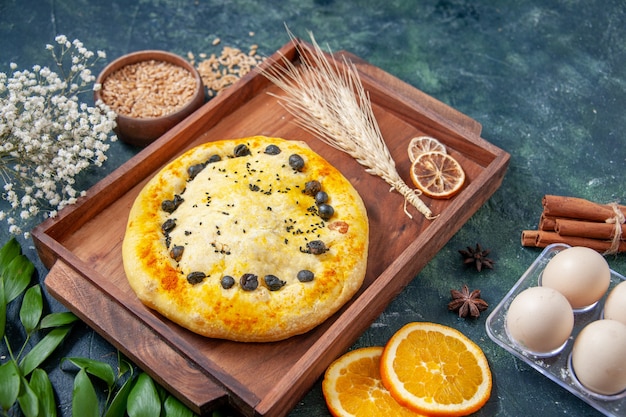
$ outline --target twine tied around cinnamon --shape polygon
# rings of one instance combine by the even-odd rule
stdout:
[[[626,218],[623,213],[620,209],[617,203],[610,203],[609,205],[613,210],[616,215],[605,220],[605,223],[611,224],[615,224],[615,231],[612,237],[611,247],[605,251],[604,255],[614,254],[618,253],[620,242],[622,238],[622,224],[626,223]]]

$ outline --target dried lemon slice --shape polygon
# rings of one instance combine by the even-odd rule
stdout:
[[[410,142],[408,146],[408,153],[411,163],[420,155],[424,153],[431,152],[440,152],[445,154],[447,153],[446,148],[441,142],[434,138],[427,136],[421,136],[417,137],[414,137]]]
[[[427,196],[438,199],[446,199],[450,198],[460,191],[465,181],[465,173],[460,164],[456,159],[449,155],[441,152],[426,152],[418,156],[412,164],[410,174],[412,180],[416,187],[422,191]]]

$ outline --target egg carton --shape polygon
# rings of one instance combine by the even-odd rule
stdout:
[[[624,416],[626,412],[626,390],[614,395],[608,396],[598,394],[590,391],[580,384],[571,368],[571,353],[574,342],[579,332],[588,324],[594,321],[602,319],[604,303],[611,290],[626,278],[611,269],[611,282],[608,290],[600,301],[592,307],[581,311],[575,311],[574,320],[574,327],[570,336],[558,353],[548,356],[539,356],[530,353],[516,343],[510,338],[506,329],[505,320],[509,308],[514,298],[520,293],[528,288],[540,285],[542,273],[549,261],[561,251],[571,247],[565,244],[554,244],[547,246],[486,319],[486,331],[490,338],[500,346],[525,363],[607,416]]]

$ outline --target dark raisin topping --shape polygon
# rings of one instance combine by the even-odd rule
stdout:
[[[283,281],[274,275],[266,275],[264,278],[265,283],[268,288],[272,291],[276,291],[282,288],[286,283],[287,282]]]
[[[207,164],[213,163],[221,161],[221,156],[217,154],[213,154],[207,161]]]
[[[292,154],[289,158],[289,163],[290,167],[294,169],[296,171],[302,171],[305,165],[304,160],[300,155],[296,154]]]
[[[272,155],[277,155],[281,153],[281,150],[277,145],[271,144],[267,146],[264,152],[265,154]]]
[[[230,275],[226,275],[222,277],[221,282],[221,286],[225,289],[229,289],[233,287],[235,283],[235,279],[231,276]]]
[[[195,178],[205,167],[205,164],[201,163],[190,166],[187,170],[187,172],[190,180]]]
[[[328,249],[323,241],[319,240],[313,240],[315,241],[307,242],[306,247],[307,245],[307,252],[311,254],[317,255],[325,253]]]
[[[164,200],[161,205],[162,210],[163,210],[168,213],[173,213],[180,205],[184,200],[180,195],[176,194],[172,200]]]
[[[246,144],[240,144],[235,147],[234,152],[234,156],[237,157],[241,157],[251,155],[251,151],[250,150]]]
[[[170,251],[170,257],[176,261],[176,263],[180,261],[184,252],[184,246],[174,245]]]
[[[308,270],[300,270],[297,274],[297,279],[301,282],[309,282],[313,280],[314,279],[314,275],[312,271]]]
[[[164,200],[161,204],[161,206],[162,210],[170,214],[174,212],[176,208],[174,204],[173,200]]]
[[[316,180],[312,180],[305,183],[305,189],[304,187],[303,193],[308,194],[306,195],[314,196],[320,192],[321,192],[321,184],[320,182]]]
[[[246,273],[241,276],[240,280],[240,284],[243,290],[247,291],[251,291],[255,290],[258,286],[258,276],[250,273]]]
[[[168,219],[163,223],[161,227],[163,232],[167,234],[168,233],[174,229],[176,225],[176,220],[174,219]]]
[[[322,204],[327,202],[329,197],[327,193],[323,191],[319,191],[319,192],[315,194],[315,203],[318,205]]]
[[[332,206],[324,203],[325,204],[320,204],[318,208],[319,216],[324,220],[329,220],[334,214],[334,210]]]
[[[190,284],[194,285],[198,284],[203,281],[206,277],[206,273],[199,271],[194,271],[187,275],[187,280]]]

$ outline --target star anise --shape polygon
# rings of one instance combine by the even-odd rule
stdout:
[[[487,257],[491,251],[488,249],[483,250],[480,244],[477,243],[475,249],[468,246],[466,250],[459,250],[459,253],[464,257],[463,263],[466,265],[474,264],[476,268],[479,272],[485,267],[493,270],[493,266],[495,263],[495,261]]]
[[[453,289],[450,292],[453,299],[448,305],[448,309],[451,311],[458,311],[458,315],[463,318],[469,316],[473,318],[479,317],[480,313],[488,308],[487,302],[480,298],[480,290],[477,289],[470,292],[467,285],[463,285],[461,291]]]

